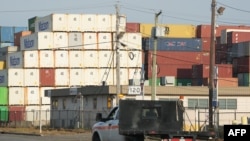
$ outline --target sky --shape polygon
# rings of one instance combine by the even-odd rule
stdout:
[[[114,0],[1,0],[0,9],[0,26],[28,26],[28,19],[36,16],[41,17],[46,16],[53,13],[65,13],[88,14],[116,14],[115,5],[118,4],[120,8],[120,13],[125,14],[127,18],[127,22],[150,23],[154,23],[155,14],[162,10],[162,14],[158,18],[158,22],[164,24],[191,24],[195,25],[206,24],[211,24],[211,6],[212,0],[118,0],[120,1]],[[216,0],[216,8],[222,7],[226,8],[222,15],[216,15],[216,24],[233,25],[250,25],[250,11],[249,7],[250,3],[250,0]]]

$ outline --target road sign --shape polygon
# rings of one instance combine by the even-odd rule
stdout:
[[[141,86],[129,86],[128,89],[128,95],[140,95],[141,93]]]

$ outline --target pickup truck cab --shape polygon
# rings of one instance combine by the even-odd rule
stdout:
[[[113,108],[112,108],[110,112],[107,117],[103,118],[101,113],[97,113],[96,118],[97,123],[94,124],[92,128],[92,141],[143,141],[145,137],[141,136],[132,136],[134,135],[129,136],[121,135],[119,133],[119,125],[118,127],[119,121],[119,110],[118,106]]]

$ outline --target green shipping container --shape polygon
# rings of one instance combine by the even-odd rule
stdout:
[[[6,87],[0,87],[0,105],[5,106],[9,105],[8,104],[8,88]]]
[[[156,86],[160,86],[160,78],[157,78],[156,82]],[[149,86],[152,86],[152,79],[149,79]]]
[[[176,86],[191,86],[192,82],[192,79],[176,79]]]
[[[0,106],[0,122],[7,122],[8,120],[8,115],[9,111],[8,110],[8,106]]]
[[[35,22],[38,18],[36,15],[35,17],[29,18],[28,21],[28,30],[34,32],[35,32]]]

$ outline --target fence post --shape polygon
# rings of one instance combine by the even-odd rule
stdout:
[[[200,122],[200,109],[198,109],[198,131],[201,131]]]

